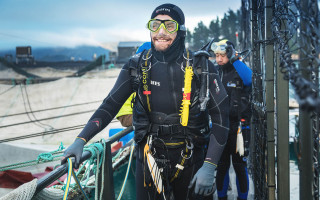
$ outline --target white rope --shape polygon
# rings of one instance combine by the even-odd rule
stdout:
[[[63,190],[59,188],[55,188],[51,187],[52,188],[46,188],[41,191],[35,196],[31,199],[34,200],[61,200],[63,198],[64,192]]]
[[[33,179],[33,180],[20,186],[16,189],[12,191],[6,195],[0,198],[0,200],[31,200],[36,190],[37,184],[37,179]]]

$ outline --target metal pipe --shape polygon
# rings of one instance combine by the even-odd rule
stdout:
[[[99,188],[96,188],[96,190],[97,192],[98,190],[100,199],[104,199],[113,200],[115,199],[114,185],[113,172],[112,164],[111,147],[112,142],[108,140],[106,143],[106,151],[104,157],[105,160],[104,165],[101,166],[99,170],[98,179],[98,184]]]
[[[276,187],[275,178],[275,145],[274,122],[274,65],[274,45],[268,44],[265,48],[265,68],[266,72],[265,77],[266,85],[266,115],[267,131],[266,129],[267,135],[267,173],[268,195],[268,200],[275,200],[275,191]],[[268,41],[273,37],[272,32],[271,23],[273,12],[273,2],[270,0],[265,0],[265,18],[264,16],[265,22],[265,40]]]
[[[104,177],[104,181],[108,181],[107,184],[109,181],[110,187],[111,188],[108,188],[109,186],[105,187],[104,187],[106,191],[108,190],[112,190],[114,194],[113,185],[113,178],[112,172],[113,174],[112,166],[111,145],[113,142],[117,141],[121,138],[129,133],[133,130],[132,126],[129,127],[121,131],[109,138],[106,142],[106,152],[105,157],[106,155],[106,161],[104,162],[108,163],[104,166],[104,170],[105,174],[108,174],[108,177]],[[43,189],[65,174],[67,173],[67,163],[65,163],[43,177],[37,181],[37,186],[36,191],[34,195],[35,195]],[[81,163],[91,157],[91,152],[89,151],[84,151],[80,160],[80,164]],[[102,171],[100,168],[100,172]],[[112,176],[110,176],[110,172],[111,174]]]
[[[301,144],[301,151],[300,174],[300,199],[312,199],[312,193],[313,179],[312,181],[313,174],[312,157],[313,153],[312,149],[313,145],[312,140],[312,133],[311,126],[312,128],[311,116],[309,112],[300,108],[299,109],[299,128]],[[308,46],[303,43],[310,44],[310,38],[300,37],[301,42],[300,47],[301,45],[300,58],[301,62],[300,63],[300,70],[303,77],[307,80],[311,81],[311,75],[308,69],[309,65],[308,57],[310,52],[309,44]],[[301,28],[300,32],[307,32],[309,31],[307,26],[308,22],[306,18],[302,17],[301,18],[300,26]],[[302,13],[309,13],[308,7],[310,0],[305,0],[300,2]]]
[[[51,172],[47,174],[37,181],[37,187],[34,195],[35,195],[42,190],[65,174],[67,173],[68,167],[68,163],[66,163],[62,165],[55,169]],[[84,151],[80,160],[80,164],[81,163],[91,157],[91,152],[87,151]],[[72,161],[74,165],[74,160],[72,160]]]
[[[289,84],[288,80],[284,80],[284,75],[285,74],[281,73],[280,61],[278,56],[277,60],[276,77],[276,112],[277,120],[276,124],[277,134],[277,196],[279,200],[285,200],[290,199],[290,176],[289,171],[290,173],[289,162]],[[281,22],[281,30],[285,30],[286,19]],[[281,49],[279,42],[276,48]],[[286,8],[284,12],[289,12]],[[286,37],[286,35],[283,36]]]

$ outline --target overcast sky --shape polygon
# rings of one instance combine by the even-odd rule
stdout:
[[[186,19],[186,27],[192,30],[202,20],[207,27],[211,20],[218,16],[222,18],[225,12],[231,9],[235,11],[241,7],[241,0],[175,0],[171,1],[131,0],[0,0],[0,49],[15,49],[16,46],[30,45],[33,47],[61,46],[72,47],[80,45],[95,45],[110,48],[115,48],[119,41],[146,41],[150,40],[149,31],[144,27],[149,19],[154,8],[163,3],[172,3],[180,7],[184,12]]]

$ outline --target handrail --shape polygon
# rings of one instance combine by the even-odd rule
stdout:
[[[67,173],[67,163],[65,163],[43,177],[37,181],[37,187],[34,195],[35,195],[52,183],[58,179],[62,176]],[[119,132],[106,140],[106,142],[107,148],[111,149],[111,144],[123,137],[132,131],[133,131],[133,127],[131,126]],[[80,160],[80,164],[81,163],[91,157],[91,152],[89,151],[84,151]],[[111,157],[111,152],[108,152],[109,155],[105,155],[105,157]],[[113,186],[113,176],[108,178],[112,178],[112,180],[108,180],[111,181]],[[112,159],[107,159],[111,161],[111,165],[112,167]],[[107,162],[106,165],[108,165]],[[105,166],[100,166],[103,167]]]

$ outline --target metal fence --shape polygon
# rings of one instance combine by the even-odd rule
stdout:
[[[301,156],[299,161],[300,183],[300,199],[319,199],[319,121],[320,117],[319,76],[320,61],[319,52],[320,35],[319,26],[320,21],[318,0],[242,0],[241,14],[242,14],[240,41],[242,50],[250,49],[251,53],[247,60],[253,71],[253,81],[252,104],[253,111],[252,130],[252,149],[250,170],[252,172],[255,190],[255,199],[290,199],[289,148],[289,84],[294,89],[297,102],[299,103],[299,147]]]

